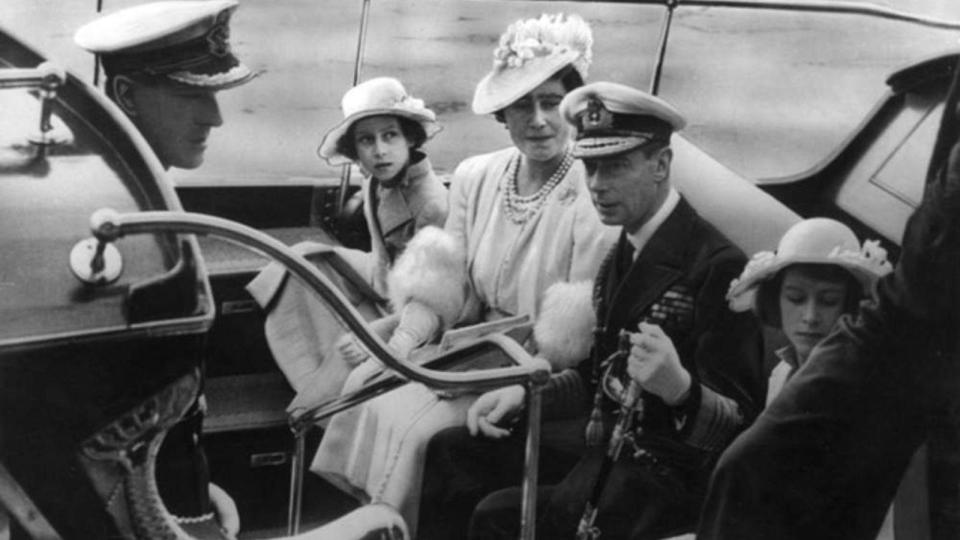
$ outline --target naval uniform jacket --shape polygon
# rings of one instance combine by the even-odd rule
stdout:
[[[595,294],[598,328],[593,358],[580,364],[578,371],[593,395],[598,381],[598,364],[616,351],[620,329],[636,332],[640,321],[659,324],[673,342],[683,366],[691,375],[692,383],[688,398],[679,407],[670,407],[653,394],[643,393],[644,411],[639,423],[643,433],[637,435],[637,445],[660,464],[677,466],[689,471],[703,471],[731,440],[755,417],[763,403],[762,344],[759,327],[751,315],[731,313],[725,302],[725,294],[732,279],[738,276],[745,263],[745,255],[703,219],[682,198],[674,210],[652,236],[634,261],[632,246],[624,234],[608,255],[597,277]],[[618,407],[613,401],[604,395],[604,409],[608,414]]]

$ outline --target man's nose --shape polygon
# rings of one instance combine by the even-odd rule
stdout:
[[[211,93],[202,100],[202,104],[200,112],[200,122],[201,124],[213,127],[220,127],[223,123],[223,119],[220,110],[218,101],[215,94]]]
[[[586,176],[586,181],[588,189],[592,192],[601,192],[603,189],[603,185],[600,176],[597,171],[592,172],[588,172]]]

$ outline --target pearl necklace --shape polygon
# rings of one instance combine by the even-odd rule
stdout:
[[[548,180],[538,191],[530,195],[522,196],[518,194],[518,179],[520,164],[520,156],[515,157],[512,171],[505,179],[502,201],[505,213],[512,222],[518,225],[526,223],[532,216],[536,214],[546,201],[547,197],[566,175],[573,163],[574,159],[571,152],[567,148],[560,164]]]

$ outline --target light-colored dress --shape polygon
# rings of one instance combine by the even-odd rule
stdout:
[[[444,229],[459,239],[466,251],[469,279],[467,301],[459,322],[465,325],[520,314],[538,315],[539,302],[547,288],[558,282],[592,281],[604,256],[616,240],[619,229],[602,225],[591,203],[582,163],[577,160],[548,196],[542,207],[523,224],[512,223],[503,212],[502,192],[508,174],[512,174],[511,161],[520,158],[515,147],[467,159],[457,168],[450,185],[450,212]],[[373,400],[361,407],[333,417],[311,469],[351,492],[398,508],[413,532],[416,528],[426,444],[438,430],[465,423],[466,410],[477,396],[461,396],[451,399],[441,398],[420,384],[409,384]],[[360,387],[367,372],[360,367],[348,379],[344,392]]]

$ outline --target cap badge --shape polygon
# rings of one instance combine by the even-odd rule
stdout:
[[[584,117],[583,126],[583,130],[610,129],[613,124],[613,117],[610,111],[606,109],[601,101],[595,98],[591,98],[587,104],[587,111]]]
[[[228,24],[230,15],[229,11],[224,11],[219,14],[215,23],[205,36],[208,44],[209,52],[216,57],[224,57],[230,54],[229,33],[229,28]]]

